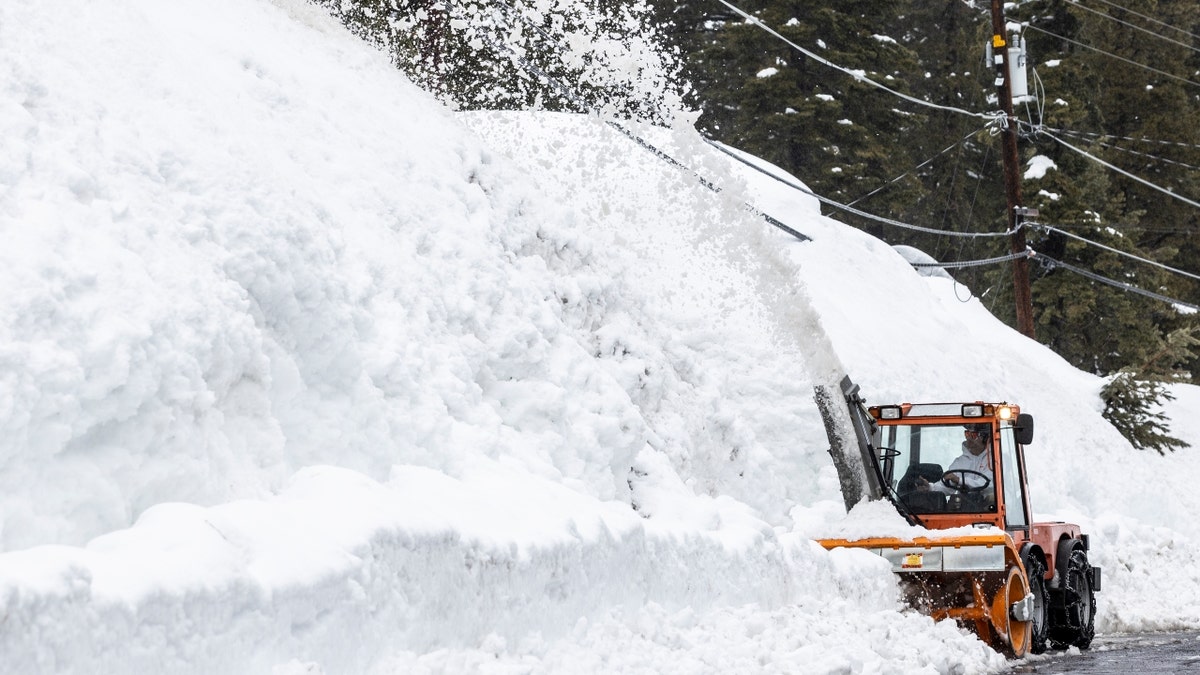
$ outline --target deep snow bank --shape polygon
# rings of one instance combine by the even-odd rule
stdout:
[[[893,624],[911,625],[916,662],[946,664],[952,657],[932,647],[948,639],[981,667],[998,659],[961,632],[899,611],[890,573],[870,556],[824,553],[780,526],[796,498],[831,491],[804,373],[803,353],[771,327],[774,312],[754,299],[753,255],[730,267],[716,255],[691,254],[692,292],[659,304],[637,253],[595,245],[580,206],[553,199],[392,70],[383,60],[300,1],[124,2],[110,6],[7,3],[0,9],[1,123],[8,137],[1,176],[0,226],[9,237],[0,272],[5,404],[0,411],[0,604],[3,669],[15,672],[257,672],[272,667],[350,672],[441,660],[440,651],[490,649],[500,664],[565,653],[624,659],[631,624],[657,626],[641,636],[647,667],[664,673],[688,650],[686,642],[749,616],[761,629],[748,636],[787,651],[795,638],[832,664],[885,664]],[[728,204],[715,201],[705,212],[664,214],[702,223],[715,239],[729,238]],[[763,655],[715,649],[697,659],[715,669]],[[822,655],[851,642],[853,653]]]
[[[452,469],[461,456],[519,454],[524,465],[606,499],[628,492],[626,472],[642,445],[639,413],[571,329],[598,330],[625,312],[610,272],[594,270],[588,243],[567,232],[572,215],[537,197],[527,181],[492,163],[491,153],[433,102],[316,10],[301,2],[158,3],[133,0],[102,9],[87,3],[52,13],[34,2],[6,3],[2,20],[4,110],[5,152],[0,328],[4,406],[0,415],[0,543],[9,550],[40,543],[74,543],[128,524],[147,508],[166,499],[209,503],[271,494],[295,469],[330,462],[384,480],[392,464],[407,462]]]

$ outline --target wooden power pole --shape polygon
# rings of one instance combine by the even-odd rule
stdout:
[[[1011,253],[1024,253],[1027,249],[1024,229],[1019,226],[1025,211],[1022,206],[1019,159],[1017,143],[1018,131],[1018,121],[1014,114],[1006,22],[1003,13],[1002,0],[991,0],[991,7],[993,30],[992,44],[993,64],[996,69],[996,83],[999,100],[1006,118],[1006,123],[1001,134],[1003,166],[1007,203],[1007,223],[1011,234]],[[1021,257],[1012,261],[1013,268],[1014,300],[1018,330],[1029,338],[1036,339],[1033,317],[1028,258]]]

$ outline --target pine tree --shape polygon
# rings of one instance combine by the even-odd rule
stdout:
[[[1163,401],[1174,399],[1160,383],[1138,379],[1132,372],[1122,371],[1109,380],[1101,392],[1105,405],[1102,415],[1127,438],[1136,449],[1154,449],[1161,454],[1181,448],[1189,447],[1187,443],[1170,436],[1166,416],[1156,409]]]

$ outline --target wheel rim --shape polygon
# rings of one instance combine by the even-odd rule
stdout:
[[[1034,625],[1037,630],[1040,630],[1046,626],[1047,620],[1047,607],[1045,602],[1044,593],[1040,591],[1034,594],[1033,608]]]
[[[1023,658],[1029,651],[1032,629],[1032,621],[1017,621],[1012,618],[1010,610],[1013,604],[1025,598],[1029,593],[1029,587],[1026,579],[1017,567],[1011,567],[1001,590],[997,591],[992,607],[992,617],[993,623],[1007,643],[1013,655],[1017,658]]]
[[[1083,572],[1078,570],[1074,570],[1072,575],[1076,592],[1078,598],[1077,602],[1078,620],[1081,629],[1087,625],[1092,615],[1092,597],[1090,585]]]

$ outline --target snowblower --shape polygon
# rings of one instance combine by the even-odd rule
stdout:
[[[866,548],[890,562],[911,604],[936,619],[954,619],[997,649],[1016,659],[1051,648],[1089,648],[1094,635],[1095,593],[1101,590],[1101,569],[1088,564],[1089,539],[1077,525],[1063,522],[1032,522],[1024,452],[1033,439],[1034,419],[1016,405],[1000,402],[907,403],[867,407],[848,377],[840,385],[859,447],[853,448],[837,428],[836,393],[818,387],[817,399],[825,418],[848,509],[863,499],[889,499],[920,535],[818,540],[824,548]]]

